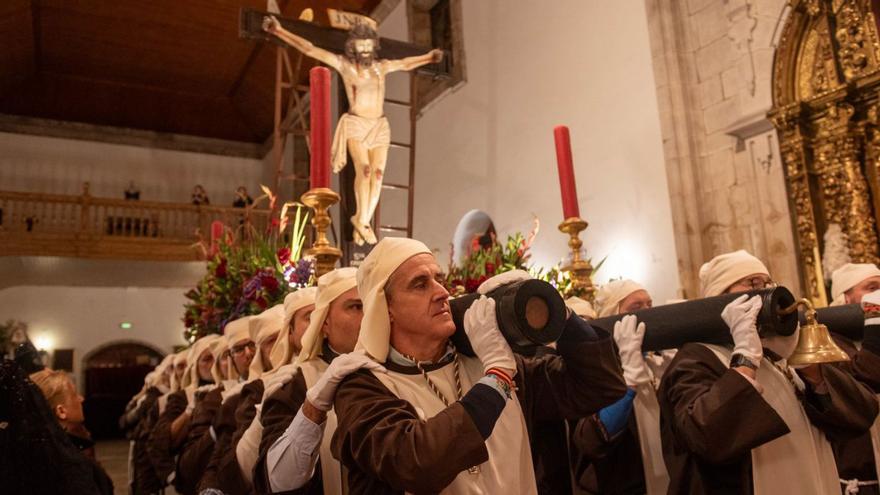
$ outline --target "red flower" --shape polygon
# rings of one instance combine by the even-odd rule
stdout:
[[[261,283],[264,288],[271,293],[276,291],[279,289],[280,285],[276,277],[272,274],[265,274],[261,276]]]
[[[255,302],[260,308],[264,310],[268,307],[268,303],[266,299],[262,297],[260,297],[255,300]]]
[[[479,286],[490,277],[484,275],[474,279],[470,279],[466,280],[465,285],[465,289],[467,293],[472,293],[476,292]]]
[[[287,247],[283,247],[277,251],[277,255],[280,265],[287,265],[290,260],[291,250]]]
[[[494,263],[490,262],[486,262],[485,266],[486,274],[491,276],[495,274],[496,269],[496,265]]]
[[[227,275],[227,261],[225,258],[221,258],[215,269],[214,273],[216,277],[221,278],[225,278]]]

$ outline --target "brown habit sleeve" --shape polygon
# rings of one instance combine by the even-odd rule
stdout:
[[[150,435],[147,446],[147,450],[156,475],[164,485],[167,478],[175,470],[174,455],[171,438],[171,423],[185,411],[187,404],[187,399],[184,391],[180,390],[168,396],[165,409],[156,422]]]
[[[754,448],[789,432],[788,427],[775,411],[761,396],[752,384],[738,372],[722,365],[710,350],[699,344],[686,344],[679,351],[662,379],[658,397],[662,409],[664,402],[670,410],[662,410],[660,421],[669,422],[678,445],[698,457],[712,464],[719,464],[732,461],[748,453]]]
[[[213,420],[220,408],[221,391],[219,387],[201,395],[194,409],[189,432],[180,453],[177,466],[177,474],[175,478],[175,488],[182,493],[195,493],[202,475],[214,450],[214,440],[209,431]]]
[[[626,388],[610,335],[597,329],[600,339],[595,341],[581,341],[559,346],[557,355],[550,355],[535,359],[517,357],[519,371],[515,378],[518,388],[517,393],[528,425],[535,421],[569,419],[576,419],[588,416],[602,408],[615,402],[625,394]]]
[[[349,481],[353,492],[368,493],[391,489],[419,493],[436,493],[448,486],[460,472],[488,460],[488,452],[478,430],[460,402],[456,402],[435,416],[423,422],[409,403],[396,397],[372,374],[362,370],[348,376],[339,387],[335,401],[338,426],[332,441],[333,454],[349,469]]]
[[[242,388],[239,404],[235,411],[235,431],[231,434],[229,444],[217,462],[216,478],[218,483],[228,495],[244,495],[252,491],[251,483],[245,479],[238,463],[236,452],[238,442],[251,423],[256,414],[255,405],[261,402],[264,389],[262,380],[257,379],[250,382]]]
[[[254,488],[259,493],[271,493],[266,462],[266,457],[269,449],[287,428],[297,413],[305,399],[306,389],[305,382],[302,374],[298,373],[290,380],[269,397],[264,398],[261,414],[261,422],[263,429],[260,445],[260,453],[254,469]],[[306,490],[315,483],[318,489],[323,488],[320,474],[317,470],[311,482],[302,488]]]
[[[217,476],[217,472],[222,455],[229,449],[232,435],[235,429],[235,412],[240,402],[241,394],[237,394],[227,398],[221,405],[218,413],[214,420],[213,426],[216,437],[215,449],[199,484],[199,492],[207,488],[224,489],[219,483]]]

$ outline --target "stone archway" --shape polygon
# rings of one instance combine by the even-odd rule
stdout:
[[[126,340],[109,342],[87,353],[83,359],[84,390],[83,394],[85,401],[83,405],[86,419],[86,425],[95,438],[110,438],[119,437],[118,419],[129,399],[139,391],[143,384],[143,379],[163,358],[162,353],[151,345],[136,341]]]
[[[880,215],[880,99],[880,40],[877,22],[880,6],[870,0],[794,1],[775,54],[773,74],[773,107],[768,116],[777,130],[798,250],[800,275],[808,297],[818,304],[828,304],[827,286],[829,271],[847,260],[874,263],[878,261],[877,220]]]

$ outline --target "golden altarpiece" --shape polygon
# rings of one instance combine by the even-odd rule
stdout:
[[[880,36],[877,22],[880,17],[880,4],[871,0],[790,0],[791,9],[776,49],[773,72],[773,106],[768,116],[776,127],[794,225],[800,273],[807,297],[820,306],[829,303],[821,259],[825,252],[824,237],[829,228],[839,226],[844,245],[852,262],[878,262],[877,226],[880,215]]]

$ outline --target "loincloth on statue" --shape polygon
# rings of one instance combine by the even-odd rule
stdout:
[[[360,142],[369,150],[379,147],[390,146],[390,127],[386,117],[372,119],[346,113],[339,118],[332,145],[331,154],[331,161],[335,172],[339,171],[345,166],[347,159],[347,144],[349,140],[354,139]]]

